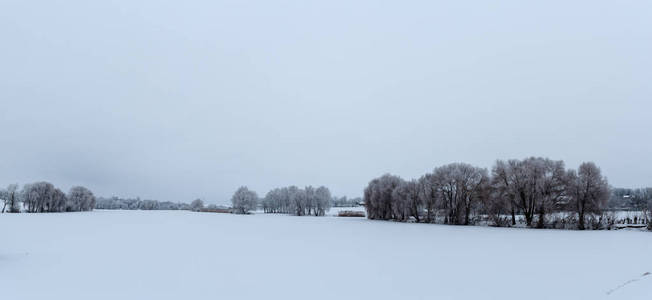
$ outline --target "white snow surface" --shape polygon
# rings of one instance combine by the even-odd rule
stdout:
[[[652,276],[640,276],[652,270],[652,233],[637,231],[576,231],[517,229],[397,223],[360,218],[316,217],[297,217],[282,215],[237,215],[180,211],[97,211],[78,213],[34,214],[0,214],[0,227],[5,232],[0,244],[0,299],[67,299],[400,299],[652,299]],[[610,294],[606,293],[622,285]]]

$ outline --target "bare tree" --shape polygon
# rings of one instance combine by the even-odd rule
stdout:
[[[419,178],[418,183],[420,203],[422,203],[425,209],[425,223],[431,223],[436,221],[437,214],[436,214],[440,199],[438,191],[438,186],[433,175],[434,174],[426,174]]]
[[[607,179],[601,175],[601,170],[592,162],[586,162],[580,165],[578,172],[572,170],[568,172],[568,182],[569,194],[572,200],[572,205],[575,209],[578,216],[578,229],[583,230],[586,228],[585,220],[586,214],[601,214],[604,207],[609,197],[609,188]]]
[[[331,201],[332,197],[329,189],[325,186],[321,186],[316,189],[315,194],[315,207],[314,216],[324,216],[326,212],[330,209]]]
[[[545,223],[545,217],[564,197],[566,181],[565,170],[563,161],[555,161],[545,158],[530,157],[522,160],[497,161],[492,171],[492,185],[497,195],[512,215],[512,224],[516,223],[515,215],[517,210],[524,215],[527,226],[533,226],[534,217],[538,215],[537,227],[543,227]]]
[[[446,223],[455,224],[462,224],[466,225],[470,224],[470,217],[475,205],[479,204],[487,195],[489,183],[489,179],[487,170],[462,163],[455,163],[436,168],[433,174],[439,193],[442,198],[443,208],[448,211],[446,219]]]
[[[420,195],[421,190],[420,182],[417,180],[411,180],[406,183],[408,202],[408,214],[414,217],[416,222],[420,222],[421,220],[420,216],[423,209],[423,199]]]
[[[556,209],[557,206],[566,196],[567,177],[563,161],[553,161],[549,159],[539,159],[539,163],[538,168],[541,168],[541,172],[539,180],[537,182],[537,196],[541,198],[538,201],[538,220],[537,227],[542,229],[545,225],[545,220],[546,214]]]
[[[516,214],[518,209],[516,184],[517,178],[515,178],[514,166],[516,161],[505,162],[501,160],[498,160],[492,170],[492,199],[490,204],[486,205],[491,213],[494,219],[499,218],[504,213],[509,213],[511,216],[511,221],[512,225],[516,225]]]

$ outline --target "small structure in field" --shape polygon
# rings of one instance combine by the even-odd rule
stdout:
[[[338,213],[338,217],[365,217],[365,213],[362,211],[355,211],[346,210],[342,211],[339,211]]]

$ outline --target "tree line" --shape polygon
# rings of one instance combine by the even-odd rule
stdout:
[[[486,169],[463,163],[454,163],[438,167],[417,179],[405,180],[397,176],[387,174],[372,180],[364,190],[364,201],[368,218],[373,219],[435,223],[462,225],[470,225],[482,222],[495,226],[513,226],[520,222],[529,227],[544,228],[556,228],[599,229],[609,225],[613,221],[604,217],[602,213],[610,196],[610,190],[607,179],[602,175],[600,168],[591,162],[582,163],[578,170],[566,169],[563,161],[537,157],[532,157],[521,160],[513,159],[508,161],[498,160],[490,171]]]
[[[90,190],[81,186],[72,187],[67,194],[62,191],[49,182],[37,182],[29,184],[25,184],[20,191],[18,184],[11,184],[5,189],[0,190],[0,198],[3,203],[2,212],[17,213],[24,211],[30,213],[59,212],[89,211],[94,209],[96,205],[96,198]]]
[[[98,198],[96,206],[97,209],[120,210],[190,210],[191,208],[189,204],[166,201],[151,200],[147,199],[143,200],[139,198],[120,198],[115,196],[108,198]]]

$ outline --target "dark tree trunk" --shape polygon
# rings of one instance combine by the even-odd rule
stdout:
[[[544,228],[545,222],[545,210],[542,206],[539,211],[539,217],[537,225],[537,228]]]
[[[526,211],[525,214],[526,221],[526,225],[529,227],[531,227],[533,219],[533,215],[529,212]]]
[[[579,214],[579,220],[578,229],[581,230],[585,230],[585,222],[584,213],[582,210]]]

